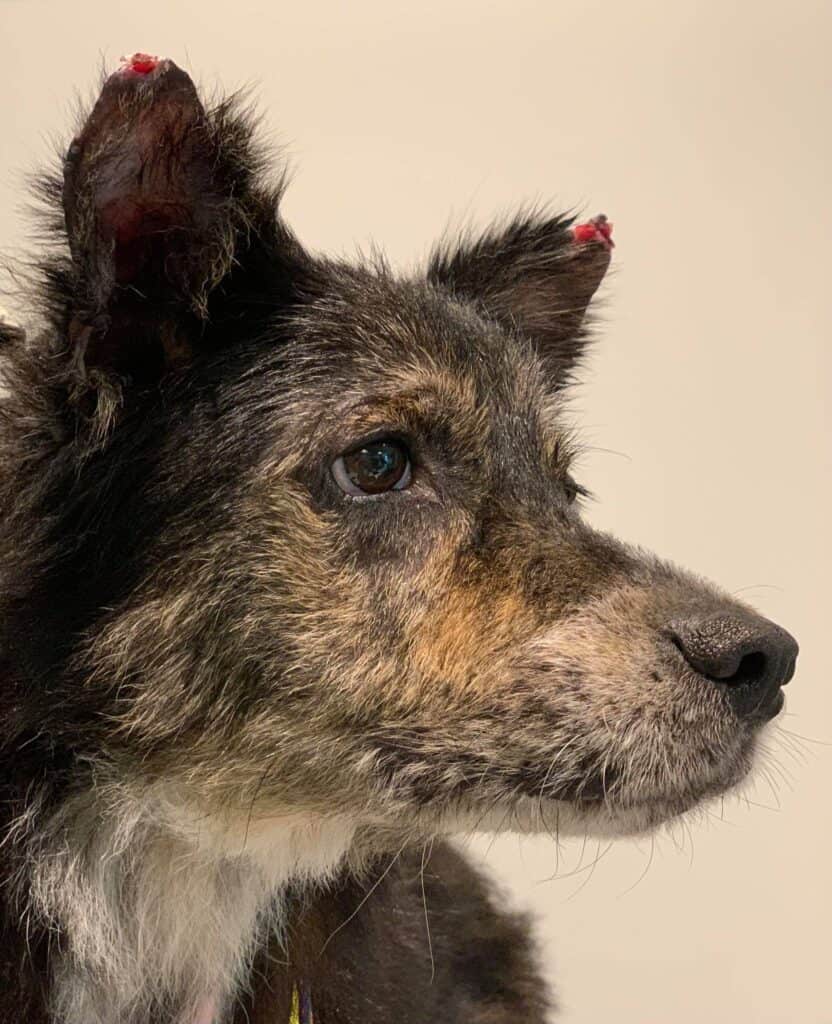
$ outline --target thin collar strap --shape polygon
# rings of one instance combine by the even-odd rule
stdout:
[[[302,984],[295,984],[293,988],[289,1024],[314,1024],[314,1019],[311,998],[308,987]]]

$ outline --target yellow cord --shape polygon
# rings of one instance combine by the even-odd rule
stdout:
[[[293,990],[292,997],[289,1024],[300,1024],[300,1005],[299,994],[297,986],[293,986]]]

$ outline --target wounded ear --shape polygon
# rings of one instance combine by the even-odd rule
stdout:
[[[166,370],[188,361],[205,333],[213,294],[232,273],[240,277],[240,267],[256,244],[253,236],[271,233],[275,249],[281,229],[275,215],[276,193],[257,192],[252,183],[257,164],[250,147],[251,126],[244,118],[232,117],[225,107],[207,114],[188,75],[171,62],[137,54],[106,80],[97,103],[70,148],[64,164],[63,205],[73,264],[74,294],[69,320],[69,336],[78,366],[87,381],[102,373],[151,383]]]
[[[451,290],[456,295],[479,305],[486,315],[534,340],[558,379],[566,379],[583,349],[586,337],[582,327],[587,308],[610,263],[612,224],[602,215],[577,226],[568,218],[520,217],[505,227],[452,247],[443,246],[431,257],[428,273],[429,280]]]

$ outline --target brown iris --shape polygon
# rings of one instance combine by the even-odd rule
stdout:
[[[388,491],[405,489],[410,479],[410,458],[406,447],[400,442],[393,439],[384,439],[365,444],[341,456],[333,465],[332,470],[334,478],[343,491],[352,495],[377,495]]]

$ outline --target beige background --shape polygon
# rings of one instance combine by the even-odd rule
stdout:
[[[606,288],[608,324],[577,405],[590,443],[581,478],[601,497],[591,519],[740,591],[797,634],[804,650],[782,727],[819,740],[798,751],[790,738],[773,731],[768,771],[743,800],[729,799],[723,812],[656,841],[617,845],[590,871],[565,876],[597,857],[596,844],[564,843],[558,873],[552,842],[508,839],[476,845],[522,903],[538,912],[547,967],[557,979],[566,1022],[771,1024],[832,1022],[830,982],[830,796],[832,746],[829,598],[830,450],[830,50],[832,19],[828,2],[511,0],[403,3],[381,0],[336,4],[205,0],[185,3],[1,0],[0,246],[8,249],[24,241],[18,175],[48,152],[46,138],[66,129],[73,90],[92,87],[98,67],[138,48],[171,56],[213,86],[258,82],[268,133],[286,142],[298,170],[284,209],[306,243],[340,252],[376,238],[399,264],[415,260],[452,217],[480,221],[523,200],[545,198],[607,211],[616,223],[616,276]]]

